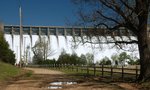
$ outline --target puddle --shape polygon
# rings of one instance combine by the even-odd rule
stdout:
[[[78,83],[76,82],[69,81],[65,82],[54,82],[48,83],[51,85],[47,87],[49,88],[47,89],[62,89],[64,87],[62,86],[69,85],[74,85]]]
[[[64,83],[62,82],[54,82],[50,83],[50,85],[62,85]]]
[[[77,84],[77,82],[51,82],[50,85],[70,85]]]
[[[48,86],[48,89],[62,89],[62,87],[60,86]]]
[[[77,82],[66,82],[67,85],[77,84]]]

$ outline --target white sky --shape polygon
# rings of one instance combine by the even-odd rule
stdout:
[[[89,53],[93,53],[94,55],[94,62],[96,62],[96,61],[101,59],[106,56],[109,57],[113,54],[116,53],[122,52],[122,50],[119,50],[119,51],[115,49],[108,49],[108,48],[104,46],[105,48],[104,50],[96,49],[93,50],[91,47],[88,47],[92,45],[91,44],[87,44],[85,45],[79,45],[77,49],[74,51],[80,56],[81,54],[85,54],[89,52]],[[59,56],[63,48],[65,49],[67,53],[72,53],[71,44],[72,38],[71,36],[67,36],[67,44],[65,38],[66,37],[60,36],[58,38],[59,42],[59,46],[58,44],[56,36],[52,36],[51,34],[50,39],[50,41],[52,49],[56,51],[56,54],[48,58],[51,58],[49,59],[56,58],[56,60]],[[19,46],[20,42],[19,35],[14,35],[14,44],[12,47],[12,39],[11,35],[5,35],[5,37],[9,44],[11,49],[15,52],[17,61],[18,64],[20,57],[20,44]],[[24,55],[24,44],[26,48],[29,45],[31,45],[30,39],[29,35],[24,35],[23,38],[24,38],[22,51],[22,55]],[[33,43],[32,47],[33,47],[38,38],[38,36],[36,35],[32,35]],[[131,54],[134,54],[134,56],[138,56],[139,58],[138,53],[139,52],[135,52]],[[32,58],[33,54],[31,50],[30,49],[31,54],[30,54]]]

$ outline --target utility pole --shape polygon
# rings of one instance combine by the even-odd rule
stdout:
[[[19,10],[20,22],[20,66],[21,68],[22,60],[22,42],[23,44],[22,40],[23,42],[22,29],[22,13],[21,2],[20,0]]]

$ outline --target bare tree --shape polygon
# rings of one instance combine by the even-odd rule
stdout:
[[[114,43],[119,46],[123,44],[134,44],[134,43],[138,45],[139,52],[140,56],[140,63],[141,67],[140,74],[138,80],[139,81],[143,81],[150,80],[150,38],[148,26],[148,17],[150,6],[150,0],[75,0],[77,1],[74,0],[74,2],[83,7],[80,8],[79,14],[81,18],[82,22],[83,20],[82,24],[92,26],[96,27],[95,28],[96,34],[99,38],[100,34],[102,36],[109,36],[113,37],[113,40],[112,41],[107,38],[109,37],[106,37],[106,44],[109,43]],[[128,36],[128,39],[124,40],[123,36]],[[130,36],[133,36],[137,38],[138,39],[134,39]],[[102,27],[108,30],[108,31],[101,29]],[[124,31],[120,29],[127,29]],[[119,33],[119,34],[117,33],[118,31]]]
[[[90,65],[94,64],[94,55],[90,53],[87,53],[86,56],[87,64]]]
[[[35,44],[33,48],[32,46],[32,50],[34,54],[34,56],[35,58],[41,60],[47,60],[47,58],[55,54],[55,51],[53,50],[52,49],[50,45],[49,46],[50,42],[49,44],[45,37],[41,37],[43,38],[38,39]]]

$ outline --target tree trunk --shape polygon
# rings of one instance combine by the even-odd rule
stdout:
[[[138,16],[139,22],[139,24],[137,28],[138,28],[137,36],[138,40],[138,45],[140,57],[140,64],[141,68],[140,70],[140,74],[138,78],[138,81],[149,81],[150,79],[150,52],[149,45],[150,47],[149,38],[149,30],[147,28],[148,21],[148,17],[149,9],[148,11],[149,5],[146,1],[144,1],[142,2],[146,4],[142,6],[141,5],[137,5],[139,9],[140,13],[142,10],[142,13]]]
[[[140,70],[140,74],[138,78],[138,81],[146,81],[150,80],[150,49],[148,48],[150,45],[148,35],[147,24],[146,24],[142,26],[143,27],[139,29],[141,29],[137,37],[138,37],[138,45],[140,57],[140,63],[141,69]]]

